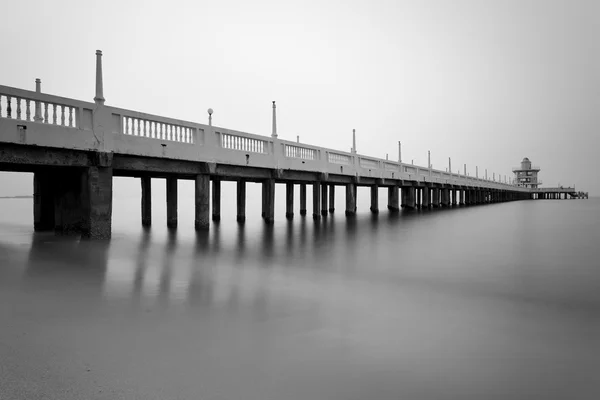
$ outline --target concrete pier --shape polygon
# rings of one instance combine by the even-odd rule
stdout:
[[[449,189],[447,188],[442,188],[441,191],[441,206],[444,207],[449,207],[450,205],[450,196]]]
[[[151,226],[152,216],[151,193],[151,178],[148,176],[144,176],[140,178],[141,182],[141,218],[142,226]]]
[[[240,178],[237,182],[236,205],[237,211],[236,220],[240,223],[244,223],[246,219],[246,181]]]
[[[440,205],[440,192],[439,188],[435,187],[432,188],[432,193],[431,204],[433,208],[438,208]]]
[[[313,219],[317,220],[321,218],[320,211],[320,199],[321,201],[320,192],[320,184],[319,182],[315,182],[314,184],[313,182]]]
[[[200,174],[195,176],[195,218],[194,223],[196,231],[197,230],[209,229],[210,221],[209,215],[210,211],[210,176],[206,174]]]
[[[422,191],[422,208],[427,208],[427,209],[431,207],[431,190],[429,186],[425,186]]]
[[[388,209],[392,212],[396,212],[400,210],[399,203],[399,187],[397,186],[391,186],[389,187],[388,188],[388,206],[387,204]]]
[[[421,209],[422,205],[422,191],[423,189],[419,187],[420,188],[416,188],[416,207],[417,209]]]
[[[286,183],[286,219],[290,220],[293,219],[294,215],[294,184],[292,183]]]
[[[51,174],[50,172],[34,172],[34,231],[50,231],[55,229],[55,198],[54,185]]]
[[[170,228],[176,228],[178,224],[178,191],[177,178],[172,176],[166,178],[166,190],[167,212],[167,226]]]
[[[221,180],[215,177],[212,182],[212,219],[216,222],[220,221],[221,217]]]
[[[306,204],[307,196],[306,185],[307,184],[304,183],[300,184],[300,215],[304,216],[305,214],[306,216],[307,208]]]
[[[322,183],[321,186],[321,215],[323,216],[327,216],[328,212],[328,186],[326,183]]]
[[[378,202],[379,204],[378,197],[378,185],[375,184],[370,186],[370,197],[371,201],[370,210],[373,213],[377,214],[379,211]]]
[[[402,197],[401,206],[402,208],[413,209],[414,209],[416,205],[415,196],[415,187],[409,186],[403,186],[401,192],[401,199]]]
[[[345,216],[355,216],[357,207],[356,196],[356,184],[347,183],[346,186],[346,205]]]
[[[267,179],[262,182],[263,188],[263,196],[262,200],[264,212],[264,219],[265,223],[270,224],[274,223],[275,194],[275,180],[271,178],[272,179]]]
[[[329,188],[329,211],[332,215],[334,213],[335,209],[335,185],[331,184]]]

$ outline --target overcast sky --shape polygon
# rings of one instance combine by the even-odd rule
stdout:
[[[269,136],[271,129],[271,100],[277,100],[278,134],[283,138],[333,148],[349,151],[353,127],[357,130],[357,149],[361,154],[397,159],[397,141],[402,140],[403,160],[424,166],[430,149],[434,168],[445,169],[451,156],[454,173],[465,163],[471,175],[478,169],[507,176],[524,156],[541,167],[540,179],[548,186],[569,185],[600,195],[600,162],[597,156],[600,146],[600,0],[547,0],[311,1],[126,1],[21,1],[2,2],[0,84],[34,90],[34,78],[42,78],[42,92],[90,101],[94,98],[95,50],[104,52],[104,92],[106,104],[192,121],[207,122],[206,108],[213,107],[215,125]],[[31,178],[0,174],[0,195],[31,193]]]

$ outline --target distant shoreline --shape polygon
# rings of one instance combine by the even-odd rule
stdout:
[[[33,198],[33,196],[32,195],[24,196],[26,195],[22,195],[20,196],[0,196],[0,199],[18,199]]]

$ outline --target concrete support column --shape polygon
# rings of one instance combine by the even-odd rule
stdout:
[[[286,218],[291,220],[294,216],[294,184],[292,183],[286,183]]]
[[[415,208],[416,203],[415,200],[415,188],[411,186],[409,187],[402,187],[401,198],[401,207],[411,209]]]
[[[214,178],[212,182],[212,218],[214,222],[220,221],[221,215],[220,210],[221,212],[221,180],[218,178]]]
[[[33,181],[34,187],[34,229],[36,232],[41,231],[49,231],[55,228],[55,198],[53,177],[51,173],[45,172],[35,172]]]
[[[167,226],[170,228],[176,228],[178,224],[178,193],[177,178],[173,176],[166,178],[166,190],[167,212]]]
[[[370,208],[371,212],[376,214],[379,212],[378,203],[379,205],[378,196],[378,185],[372,185],[370,188],[370,192],[371,204]]]
[[[329,212],[333,214],[335,210],[335,185],[333,184],[331,184],[329,188]]]
[[[458,191],[459,190],[455,189],[451,191],[452,195],[452,204],[453,206],[457,206],[459,204],[458,197]]]
[[[194,221],[195,229],[198,230],[208,229],[210,224],[210,176],[207,174],[200,174],[195,176],[195,217]]]
[[[433,189],[432,187],[432,197],[431,201],[432,207],[437,208],[440,206],[440,192],[439,188],[434,187]]]
[[[262,201],[264,213],[264,221],[268,224],[273,224],[274,222],[275,191],[275,183],[274,179],[267,179],[262,182],[263,190],[263,196]]]
[[[422,207],[425,208],[430,208],[431,206],[431,198],[430,187],[427,186],[423,188],[422,195]]]
[[[320,199],[321,201],[320,192],[320,185],[318,182],[314,182],[316,183],[313,183],[313,219],[317,220],[320,219]]]
[[[357,206],[356,205],[356,185],[351,183],[347,183],[349,184],[346,184],[346,206],[345,215],[348,216],[354,216],[356,213]]]
[[[416,208],[420,209],[422,204],[422,188],[416,188]]]
[[[240,223],[244,223],[246,219],[246,181],[242,179],[237,181],[237,197],[236,195],[237,201],[237,211],[236,220]]]
[[[399,211],[399,187],[394,185],[395,186],[392,186],[388,187],[388,204],[387,206],[389,211],[395,212]]]
[[[54,180],[54,225],[55,233],[59,235],[64,235],[77,234],[81,232],[82,219],[83,219],[82,205],[85,201],[82,198],[83,187],[85,184],[85,179],[83,179],[84,170],[77,168],[66,168],[56,172],[57,176]]]
[[[444,207],[449,207],[449,189],[447,188],[442,188],[441,191],[441,206]]]
[[[307,184],[304,183],[300,184],[300,215],[304,216],[306,213],[307,208],[306,207],[306,196],[307,198],[306,189],[306,185]]]
[[[104,167],[94,166],[86,169],[83,175],[83,181],[81,197],[82,202],[81,206],[83,215],[81,231],[82,237],[92,239],[109,239],[111,236],[112,202],[113,184],[112,186],[113,174],[112,167]]]
[[[328,186],[326,183],[322,183],[324,184],[321,184],[321,215],[326,216],[327,216],[328,212]]]
[[[142,226],[151,226],[152,215],[151,198],[151,180],[150,176],[142,176],[141,179],[141,216]]]

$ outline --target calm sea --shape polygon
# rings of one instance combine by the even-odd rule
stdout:
[[[193,228],[193,183],[179,182],[179,228],[173,233],[166,229],[164,181],[153,180],[153,227],[146,231],[140,226],[139,181],[116,178],[111,242],[92,242],[32,232],[32,199],[0,199],[0,399],[222,399],[226,400],[393,399],[600,399],[600,199],[526,201],[444,210],[388,213],[382,189],[379,215],[371,216],[367,189],[359,189],[357,218],[344,217],[344,191],[339,187],[335,214],[317,222],[298,213],[292,223],[285,220],[284,187],[277,187],[276,224],[265,227],[260,218],[260,187],[250,184],[246,225],[235,223],[234,184],[223,184],[222,221],[207,232],[196,233]]]

